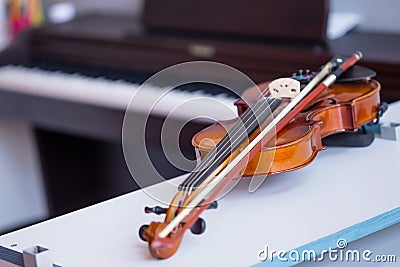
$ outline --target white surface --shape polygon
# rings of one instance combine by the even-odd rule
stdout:
[[[351,12],[359,15],[362,20],[359,27],[359,31],[374,32],[379,32],[400,33],[400,16],[398,15],[400,8],[400,1],[396,0],[344,0],[330,0],[331,6],[331,11],[338,12]]]
[[[400,123],[400,101],[397,101],[397,102],[390,104],[388,109],[386,113],[382,116],[381,121],[382,122],[393,122]]]
[[[330,39],[336,39],[342,37],[348,32],[358,25],[360,23],[361,19],[360,15],[353,13],[330,12],[328,19],[327,33],[327,37]]]
[[[46,198],[42,182],[36,146],[34,146],[34,141],[33,134],[30,127],[26,124],[13,122],[0,118],[0,195],[1,199],[0,204],[0,232],[28,223],[34,222],[48,217],[48,212]]]
[[[257,252],[266,245],[275,250],[289,250],[333,233],[400,206],[398,170],[398,160],[400,156],[400,142],[378,139],[368,148],[331,148],[321,152],[310,166],[293,172],[269,177],[264,185],[252,195],[247,192],[248,181],[242,181],[236,188],[220,201],[218,210],[206,211],[202,216],[208,224],[206,232],[201,237],[187,233],[177,254],[168,260],[159,261],[150,257],[146,244],[138,238],[137,231],[141,225],[154,220],[161,220],[162,216],[144,214],[143,206],[159,204],[141,190],[105,202],[31,227],[0,237],[0,245],[16,250],[38,245],[50,248],[58,264],[65,266],[95,266],[100,267],[119,266],[246,266],[258,263]],[[396,103],[395,108],[390,107],[391,115],[386,115],[386,119],[400,119],[400,103]],[[10,244],[17,244],[17,247],[11,248]],[[159,184],[155,187],[164,187]]]
[[[1,90],[64,100],[97,105],[123,110],[126,109],[133,95],[141,88],[140,84],[134,84],[121,81],[114,81],[101,78],[91,78],[76,74],[67,74],[59,72],[52,72],[15,66],[5,66],[0,68],[0,86]],[[174,117],[185,120],[190,120],[194,118],[203,117],[212,118],[216,120],[223,120],[236,117],[236,108],[233,103],[235,99],[231,98],[224,94],[214,96],[199,92],[189,92],[171,91],[158,102],[153,111],[156,114],[165,116],[173,112]],[[149,86],[145,88],[145,94],[141,94],[142,98],[136,102],[143,105],[130,106],[130,110],[137,112],[147,113],[148,109],[145,107],[153,106],[154,100],[158,98],[163,89]],[[184,103],[189,103],[190,100],[190,105],[181,105]]]

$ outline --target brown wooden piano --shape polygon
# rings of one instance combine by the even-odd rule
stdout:
[[[293,29],[294,38],[290,38],[292,25],[269,24],[276,12],[272,10],[269,18],[264,21],[265,31],[259,26],[250,28],[254,17],[245,24],[247,13],[237,8],[225,10],[223,21],[234,19],[242,21],[241,26],[226,28],[215,13],[209,14],[209,19],[198,20],[194,30],[186,27],[191,13],[195,14],[198,10],[182,3],[187,1],[176,1],[180,6],[179,12],[187,12],[188,16],[176,17],[167,24],[164,12],[170,12],[171,6],[155,7],[157,1],[148,1],[144,20],[121,16],[86,15],[64,24],[46,26],[24,32],[0,56],[0,116],[27,122],[33,126],[39,147],[52,217],[60,214],[137,189],[125,165],[121,145],[121,127],[127,99],[122,95],[117,97],[118,81],[139,85],[155,72],[177,63],[196,60],[210,60],[230,65],[240,70],[258,82],[284,76],[302,68],[317,69],[335,54],[349,55],[356,50],[363,51],[365,58],[361,64],[375,70],[383,86],[382,99],[390,102],[400,98],[400,55],[398,51],[400,44],[400,36],[395,35],[352,32],[337,40],[326,40],[323,33],[326,26],[327,6],[315,6],[317,2],[324,3],[328,1],[310,1],[317,9],[302,15],[304,19],[316,12],[321,15],[314,18],[303,30]],[[162,153],[158,136],[163,120],[163,114],[151,117],[154,128],[148,139],[149,152],[166,178],[183,173],[167,163]],[[229,101],[234,101],[236,97],[218,86],[184,86],[176,90],[223,96]],[[189,157],[194,157],[190,142],[191,136],[206,124],[192,122],[184,130],[180,139],[183,152]],[[262,20],[268,9],[255,8],[247,10]],[[305,29],[317,24],[321,26],[315,28],[309,36]],[[222,9],[227,3],[223,1],[213,7]],[[74,86],[79,82],[84,90],[78,92]],[[290,5],[289,1],[282,1],[282,5]],[[221,27],[213,27],[212,21]],[[205,9],[211,8],[204,3]],[[292,16],[296,20],[296,12]],[[114,102],[106,102],[115,98]],[[281,26],[283,30],[276,29]]]

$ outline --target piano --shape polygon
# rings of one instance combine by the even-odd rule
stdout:
[[[245,73],[256,82],[282,77],[302,68],[317,69],[335,54],[350,54],[357,50],[364,51],[365,57],[362,64],[377,71],[383,86],[382,99],[390,102],[400,98],[399,90],[400,56],[397,51],[400,46],[400,37],[395,35],[353,32],[337,40],[315,40],[316,34],[312,38],[296,39],[228,34],[220,34],[213,32],[176,30],[146,27],[142,20],[124,16],[89,14],[64,24],[50,25],[23,32],[0,56],[0,116],[29,123],[33,127],[39,149],[49,203],[51,216],[56,216],[137,189],[125,165],[121,145],[121,130],[124,113],[131,97],[145,80],[158,71],[175,64],[195,60],[211,60],[232,66]],[[148,135],[148,145],[150,154],[165,177],[173,177],[183,173],[169,164],[162,152],[159,133],[166,115],[179,103],[197,96],[219,100],[234,109],[234,103],[238,96],[221,87],[208,84],[190,84],[175,89],[167,96],[164,105],[150,118],[153,129]],[[179,139],[182,152],[189,158],[195,157],[190,141],[193,134],[207,125],[208,121],[192,121],[185,126]],[[176,120],[185,120],[189,117],[185,111],[177,114]],[[206,110],[219,112],[218,106],[209,106]],[[192,107],[192,111],[201,110],[202,107]],[[230,114],[221,114],[221,118],[228,118]],[[140,114],[140,106],[136,109]],[[159,89],[155,87],[148,91]]]

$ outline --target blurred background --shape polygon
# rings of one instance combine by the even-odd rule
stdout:
[[[399,99],[400,48],[400,1],[384,0],[278,1],[222,1],[90,0],[0,0],[1,13],[0,18],[0,130],[0,234],[52,217],[60,215],[119,195],[139,189],[131,177],[123,159],[121,144],[121,130],[125,100],[110,102],[120,89],[108,93],[106,88],[114,88],[119,80],[138,85],[156,71],[177,63],[193,60],[212,60],[236,67],[258,82],[289,74],[300,68],[316,69],[334,54],[352,54],[356,49],[365,52],[363,64],[375,70],[383,87],[382,98],[390,103]],[[160,171],[168,178],[184,173],[167,163],[162,151],[158,135],[165,116],[159,113],[151,118],[153,134],[147,140],[149,150]],[[195,157],[190,141],[192,135],[207,124],[192,121],[184,129],[179,138],[182,152],[189,158]],[[198,91],[210,95],[222,95],[231,98],[217,88],[201,89],[190,87],[181,89],[186,92]],[[83,79],[82,92],[76,92],[74,79]],[[99,78],[109,80],[103,90],[85,87],[99,87]]]

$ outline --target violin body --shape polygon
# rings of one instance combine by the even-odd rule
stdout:
[[[381,84],[371,78],[367,80],[333,85],[323,92],[314,103],[299,114],[281,131],[277,135],[274,144],[265,144],[263,148],[247,165],[242,174],[244,176],[254,176],[280,173],[301,168],[311,163],[319,151],[324,150],[321,139],[333,134],[346,131],[356,131],[358,127],[376,119],[380,101],[379,93]],[[199,158],[203,159],[227,132],[237,120],[233,120],[214,124],[197,133],[191,141]],[[248,108],[244,101],[240,100],[236,102],[239,116]],[[254,88],[244,93],[248,102],[259,97],[253,94]],[[258,86],[262,89],[268,87],[268,82]]]

